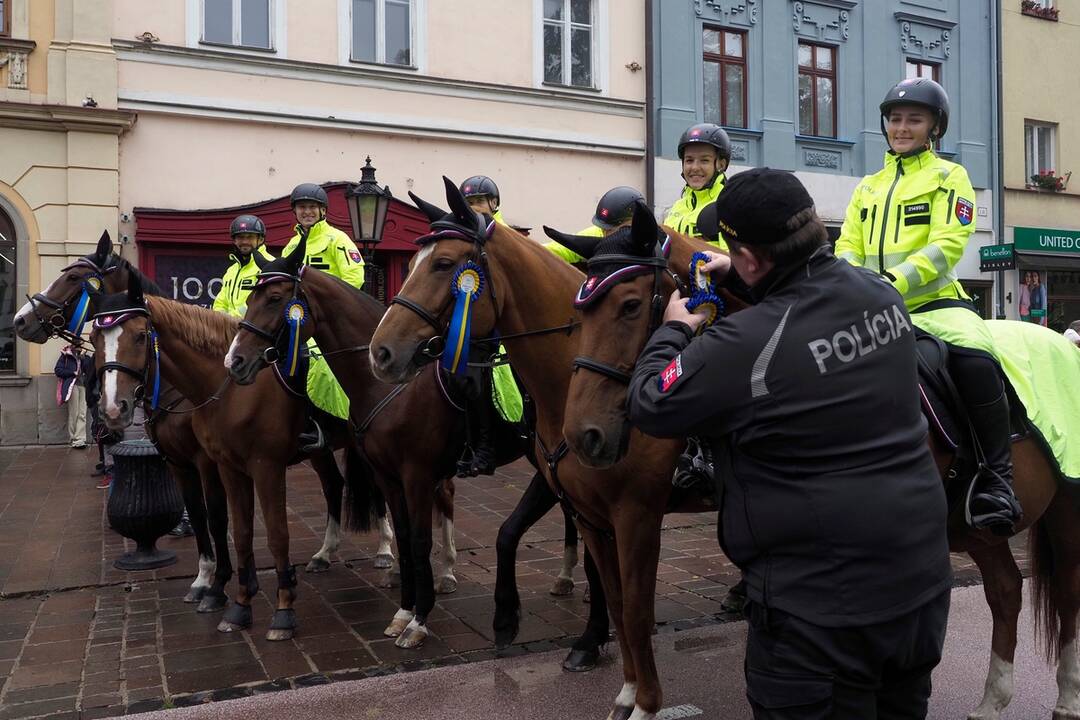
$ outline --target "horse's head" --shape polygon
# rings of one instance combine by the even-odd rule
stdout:
[[[92,293],[107,289],[106,285],[117,265],[113,255],[110,235],[106,230],[100,238],[95,252],[81,258],[63,269],[60,275],[43,291],[32,296],[15,315],[13,323],[16,334],[25,341],[42,344],[52,337],[63,337],[70,340],[81,333],[83,325],[91,313],[89,298]]]
[[[141,281],[131,272],[127,291],[94,297],[94,327],[91,337],[95,351],[95,363],[101,386],[100,406],[103,410],[106,425],[111,430],[121,430],[131,424],[135,406],[147,392],[154,392],[147,386],[160,378],[157,350],[149,310],[144,299]]]
[[[456,302],[454,288],[458,288],[458,297],[468,293],[471,335],[484,338],[494,330],[496,315],[491,293],[484,247],[494,230],[494,221],[473,211],[455,183],[444,177],[447,200],[451,209],[448,213],[410,193],[413,200],[429,219],[432,233],[417,239],[421,249],[411,261],[409,274],[398,296],[394,298],[371,340],[370,359],[373,372],[382,381],[395,383],[406,382],[414,377],[425,364],[440,358],[448,341],[447,336]]]
[[[256,252],[251,255],[260,268],[258,279],[247,299],[247,310],[223,363],[238,384],[246,385],[253,383],[259,371],[285,357],[291,351],[299,352],[313,332],[314,325],[301,285],[306,249],[307,233],[303,232],[297,246],[286,256],[269,261]]]
[[[660,323],[663,303],[675,288],[675,280],[667,268],[667,243],[650,210],[643,204],[638,204],[631,225],[622,227],[590,247],[585,238],[575,238],[544,228],[550,237],[588,258],[588,275],[575,300],[575,306],[582,312],[581,339],[567,398],[563,431],[568,445],[583,464],[593,467],[609,467],[620,460],[628,448],[631,428],[625,408],[626,389],[637,358],[651,334]]]

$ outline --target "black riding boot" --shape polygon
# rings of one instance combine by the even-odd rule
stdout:
[[[494,474],[497,466],[495,454],[493,431],[493,409],[487,395],[482,394],[479,398],[467,402],[468,446],[459,465],[458,477],[462,477]]]
[[[968,508],[970,525],[976,529],[988,529],[996,535],[1010,536],[1015,533],[1015,525],[1022,517],[1022,511],[1013,491],[1013,467],[1011,461],[1011,433],[1008,400],[1003,390],[999,397],[990,403],[970,406],[972,424],[984,457],[984,464],[980,467],[970,493]]]

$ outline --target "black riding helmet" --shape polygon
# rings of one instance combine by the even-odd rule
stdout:
[[[494,201],[497,208],[500,204],[500,196],[498,186],[490,177],[482,175],[478,175],[467,178],[460,186],[459,189],[463,196],[467,199],[471,197],[490,196]]]
[[[328,197],[324,189],[316,183],[303,183],[295,187],[290,196],[290,206],[294,208],[297,203],[304,201],[316,202],[326,208],[328,205]]]
[[[625,186],[618,186],[606,192],[599,201],[591,224],[606,230],[610,230],[631,219],[634,213],[635,203],[639,201],[644,203],[645,199],[641,192],[631,187]]]
[[[926,108],[936,115],[937,119],[935,126],[931,130],[931,139],[939,139],[944,136],[948,127],[950,108],[948,95],[940,84],[930,78],[911,78],[899,82],[888,92],[880,105],[881,121],[881,130],[887,141],[886,119],[892,108],[898,105],[918,105]]]
[[[691,126],[682,134],[678,146],[678,156],[682,160],[686,146],[695,143],[704,143],[717,149],[718,157],[730,161],[731,155],[731,145],[729,135],[719,126],[712,123],[703,123]]]
[[[264,223],[259,217],[249,214],[237,216],[232,222],[230,228],[230,237],[234,238],[238,235],[244,233],[249,233],[256,234],[265,239],[266,232]]]

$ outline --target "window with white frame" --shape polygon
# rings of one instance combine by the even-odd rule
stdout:
[[[271,3],[275,0],[202,0],[202,42],[206,43],[263,49],[272,49],[271,24],[272,11]]]
[[[1033,184],[1032,177],[1054,171],[1056,166],[1056,124],[1029,121],[1025,121],[1025,150],[1026,184]]]
[[[594,12],[594,0],[543,0],[543,60],[544,66],[543,79],[545,83],[587,88],[595,87],[593,62]]]
[[[413,26],[415,14],[415,0],[351,0],[351,24],[352,32],[351,59],[357,61],[410,67],[415,65],[413,50]]]

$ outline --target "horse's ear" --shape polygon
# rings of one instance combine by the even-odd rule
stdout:
[[[443,176],[446,192],[446,197],[452,213],[457,221],[463,226],[475,230],[482,230],[482,219],[470,206],[457,185],[447,177]]]
[[[409,191],[408,194],[418,209],[422,211],[431,223],[443,218],[447,213],[446,211],[433,204],[426,201]]]
[[[634,212],[631,227],[631,239],[636,253],[645,256],[653,254],[658,239],[659,229],[654,215],[645,203],[639,200],[635,204]]]
[[[581,256],[587,259],[592,257],[602,237],[598,236],[572,235],[560,232],[545,225],[543,229],[546,235],[554,241]]]
[[[105,230],[100,237],[95,251],[91,257],[92,261],[100,268],[105,264],[112,252],[112,246],[111,237],[107,229]]]
[[[252,258],[257,266],[260,270],[264,269],[272,261],[261,254],[259,247],[252,252]]]
[[[309,229],[301,227],[299,233],[300,238],[298,244],[289,255],[284,258],[287,266],[293,274],[296,274],[303,263],[306,253],[306,245],[309,233]]]
[[[141,307],[145,305],[143,289],[141,281],[137,273],[132,272],[128,274],[128,282],[127,295],[129,303],[133,306],[137,306]]]

